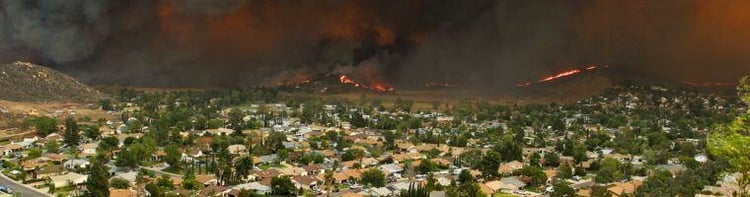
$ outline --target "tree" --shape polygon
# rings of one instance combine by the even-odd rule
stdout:
[[[673,181],[672,175],[669,171],[665,170],[656,170],[652,175],[648,177],[641,188],[639,188],[638,193],[651,194],[655,196],[677,196],[675,187],[685,187],[685,185],[676,185]]]
[[[316,152],[313,152],[305,154],[299,159],[298,163],[305,165],[307,165],[311,163],[319,164],[324,162],[325,158],[320,154]]]
[[[105,111],[110,111],[114,110],[114,108],[110,99],[100,99],[98,103],[101,109]]]
[[[282,149],[277,152],[277,162],[280,163],[286,161],[286,160],[289,156],[289,150],[285,149]]]
[[[738,188],[748,188],[750,185],[750,154],[748,154],[750,151],[750,126],[750,109],[743,114],[736,118],[730,123],[718,126],[713,133],[708,136],[707,142],[709,152],[718,157],[727,161],[731,169],[729,170],[742,174],[737,179],[737,184]],[[750,77],[743,77],[737,87],[738,95],[746,105],[750,106]],[[749,191],[739,190],[737,196],[747,195]]]
[[[502,162],[502,159],[499,153],[498,153],[493,150],[489,150],[483,157],[481,162],[480,163],[479,169],[482,173],[483,177],[487,178],[492,177],[496,177],[499,175],[498,170]]]
[[[87,126],[85,129],[84,134],[87,138],[92,139],[99,139],[97,138],[101,137],[101,132],[98,127],[91,125],[93,126]]]
[[[60,153],[60,146],[59,142],[56,141],[58,140],[49,140],[45,145],[45,150],[49,153]]]
[[[582,145],[576,145],[574,149],[573,150],[573,154],[572,156],[577,165],[588,159],[588,157],[586,154],[586,148]]]
[[[99,147],[105,150],[110,151],[119,146],[120,140],[113,136],[107,136],[109,137],[104,137],[99,144]]]
[[[265,197],[266,195],[259,194],[253,191],[245,189],[241,189],[239,192],[237,197]]]
[[[456,187],[452,187],[450,188],[446,191],[446,195],[449,197],[485,197],[486,195],[481,190],[478,184],[474,182],[469,182],[471,183],[463,183]]]
[[[546,175],[541,167],[531,166],[527,166],[515,172],[516,175],[521,175],[532,178],[531,179],[531,181],[530,185],[533,186],[538,186],[543,185],[545,184],[547,180],[547,176]]]
[[[156,179],[156,183],[159,187],[164,189],[171,190],[175,189],[174,183],[173,182],[170,176],[166,174],[163,174],[163,175]]]
[[[366,120],[363,118],[362,114],[358,113],[359,112],[354,112],[351,116],[351,121],[350,119],[351,126],[355,127],[356,128],[362,128],[366,126],[367,124]]]
[[[65,131],[63,135],[64,139],[64,143],[68,145],[69,146],[78,146],[80,142],[80,137],[78,125],[76,121],[73,117],[67,117],[65,120]]]
[[[32,148],[31,150],[30,148],[27,154],[27,159],[32,159],[40,157],[42,153],[42,149],[38,148]]]
[[[275,152],[284,148],[283,146],[283,142],[287,141],[287,136],[280,132],[271,131],[273,132],[270,132],[269,136],[266,142],[266,147],[270,148],[273,152]]]
[[[116,189],[126,189],[130,187],[130,183],[128,180],[118,177],[114,177],[116,178],[112,178],[109,183],[111,187],[112,187]]]
[[[466,169],[463,169],[459,174],[458,178],[459,182],[464,183],[472,182],[475,181],[474,176],[471,175],[470,170]]]
[[[433,171],[437,170],[437,164],[433,163],[431,160],[424,158],[426,159],[422,159],[420,163],[417,167],[417,171],[422,174],[426,174]]]
[[[549,152],[545,154],[544,159],[544,166],[549,167],[556,167],[560,165],[560,159],[558,154],[553,152]]]
[[[165,195],[163,189],[159,187],[156,183],[150,183],[145,186],[145,190],[149,193],[151,197],[164,197]]]
[[[45,116],[41,116],[33,120],[37,133],[38,134],[42,137],[45,137],[50,134],[58,131],[57,124],[57,119]]]
[[[362,184],[374,187],[384,187],[386,183],[386,180],[385,173],[380,170],[373,168],[362,173],[361,176],[361,180]]]
[[[97,157],[91,160],[91,164],[89,167],[89,174],[86,182],[86,186],[87,190],[84,196],[91,197],[109,197],[109,188],[108,173],[103,163]]]
[[[168,145],[164,150],[166,154],[164,158],[164,161],[168,164],[171,169],[179,170],[181,166],[182,156],[177,145]]]
[[[271,181],[271,185],[272,193],[273,195],[286,196],[292,196],[296,190],[294,185],[291,180],[292,179],[288,176],[280,176],[276,177],[273,177]]]
[[[557,178],[566,179],[572,178],[573,176],[573,171],[571,167],[567,164],[562,164],[558,169]]]
[[[182,187],[183,189],[192,190],[198,190],[202,186],[200,182],[198,182],[194,173],[192,169],[188,169],[183,177]]]
[[[342,156],[342,161],[350,161],[352,160],[364,158],[365,154],[365,153],[363,150],[354,148],[349,148],[351,149],[347,149]]]
[[[493,149],[501,154],[502,159],[507,162],[514,161],[523,161],[523,156],[522,152],[523,152],[521,145],[509,139],[505,139],[501,145],[502,146],[497,146]]]
[[[598,183],[607,183],[623,179],[625,175],[621,171],[621,162],[617,160],[610,158],[605,158],[599,162],[599,170],[594,180]]]
[[[541,155],[540,154],[535,152],[535,153],[532,154],[530,158],[530,165],[533,166],[540,166]]]
[[[610,192],[606,186],[594,185],[591,188],[591,196],[604,197],[612,197],[612,193]]]
[[[562,180],[557,180],[553,185],[553,192],[551,192],[550,197],[575,197],[576,193],[574,189],[566,182]]]
[[[238,159],[234,165],[235,169],[236,176],[239,178],[246,178],[250,173],[250,171],[253,167],[253,161],[252,157],[248,156],[243,156]]]
[[[582,177],[587,175],[587,174],[584,168],[580,166],[576,166],[574,172],[575,175],[580,176]]]
[[[414,183],[410,183],[408,190],[402,190],[400,196],[401,197],[429,197],[430,191],[428,188],[423,187],[417,183],[416,187]]]

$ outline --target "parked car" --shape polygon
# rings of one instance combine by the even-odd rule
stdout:
[[[10,188],[5,185],[0,185],[0,191],[10,194],[12,194],[14,191]]]

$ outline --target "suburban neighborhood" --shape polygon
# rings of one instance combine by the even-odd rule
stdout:
[[[682,192],[702,196],[721,196],[738,192],[738,187],[730,181],[742,175],[722,172],[721,164],[706,151],[706,138],[714,123],[730,120],[732,116],[747,109],[742,104],[716,95],[651,86],[631,85],[572,103],[516,106],[496,105],[483,102],[434,103],[432,109],[414,109],[412,100],[398,99],[386,108],[382,100],[361,97],[357,100],[330,98],[325,101],[303,97],[285,96],[286,102],[270,102],[283,97],[261,98],[267,93],[259,90],[208,97],[208,93],[186,92],[155,94],[123,90],[116,100],[103,100],[89,107],[102,111],[106,116],[95,119],[68,111],[29,117],[27,122],[32,134],[10,140],[1,146],[3,175],[46,196],[77,196],[103,189],[112,197],[153,196],[218,196],[225,197],[268,196],[408,196],[419,192],[432,197],[455,196],[629,196],[659,192]],[[670,183],[683,182],[679,191],[670,191]]]

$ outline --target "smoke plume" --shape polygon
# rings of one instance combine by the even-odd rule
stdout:
[[[547,1],[476,0],[468,1],[438,0],[390,0],[368,1],[334,0],[310,1],[282,0],[157,0],[153,1],[47,0],[0,0],[0,61],[25,60],[51,66],[93,83],[118,83],[140,86],[249,86],[296,82],[322,74],[345,72],[362,80],[383,81],[399,86],[421,85],[428,81],[447,81],[467,86],[508,87],[519,81],[537,78],[547,73],[585,64],[607,64],[624,72],[649,75],[672,80],[713,81],[730,81],[750,72],[750,14],[750,3],[743,1],[702,1],[696,0],[644,1],[599,1],[595,0]]]

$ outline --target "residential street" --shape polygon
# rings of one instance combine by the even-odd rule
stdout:
[[[41,191],[27,187],[16,182],[4,175],[0,175],[0,184],[5,185],[9,187],[15,191],[20,193],[25,197],[48,197],[52,195],[50,195]]]

